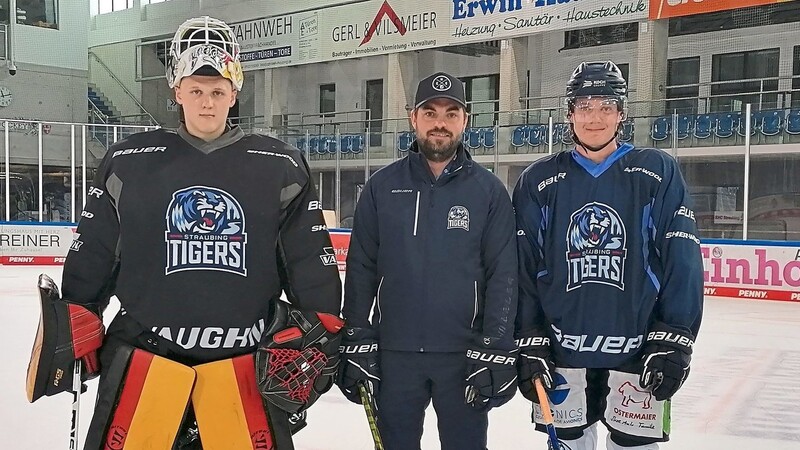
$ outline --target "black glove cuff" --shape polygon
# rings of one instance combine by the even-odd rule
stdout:
[[[662,322],[655,322],[648,333],[646,339],[647,346],[655,345],[673,348],[691,356],[695,338],[690,332],[678,328],[672,327]]]
[[[552,342],[547,333],[542,330],[537,329],[526,332],[518,333],[516,337],[515,344],[523,354],[526,350],[540,352],[544,352],[550,355],[551,344]]]

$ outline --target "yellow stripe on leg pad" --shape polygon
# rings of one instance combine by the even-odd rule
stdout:
[[[247,421],[232,359],[227,359],[193,367],[197,374],[197,380],[192,396],[192,401],[204,450],[241,450],[253,448]]]
[[[191,367],[154,355],[147,373],[125,443],[125,449],[170,450],[174,445],[181,424],[184,418],[192,390],[195,383],[195,372]]]

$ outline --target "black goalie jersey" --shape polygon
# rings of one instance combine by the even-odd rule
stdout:
[[[98,171],[66,262],[63,283],[64,298],[72,302],[102,304],[112,295],[116,295],[129,319],[174,345],[178,355],[206,362],[252,351],[258,343],[268,315],[270,301],[285,291],[289,300],[300,308],[340,315],[341,283],[321,209],[305,160],[297,149],[271,137],[243,134],[238,126],[208,145],[186,134],[160,130],[134,135],[111,146]]]
[[[537,161],[524,171],[514,191],[513,200],[517,217],[520,266],[520,290],[517,330],[522,332],[535,328],[546,330],[552,339],[556,365],[570,367],[614,368],[637,358],[649,325],[655,320],[696,334],[701,320],[703,271],[695,220],[686,186],[675,160],[661,150],[636,148],[624,143],[601,164],[596,164],[574,151],[560,153]]]

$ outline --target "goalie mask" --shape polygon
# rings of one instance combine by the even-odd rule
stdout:
[[[222,21],[206,16],[186,20],[176,32],[170,46],[166,67],[166,75],[169,86],[173,88],[179,85],[182,78],[193,74],[202,75],[219,75],[231,81],[235,90],[240,91],[243,84],[243,72],[239,56],[239,45],[230,27]]]

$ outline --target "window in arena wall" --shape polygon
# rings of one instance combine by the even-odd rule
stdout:
[[[369,131],[370,135],[369,145],[382,146],[383,114],[383,93],[384,87],[383,79],[377,79],[375,80],[367,80],[365,84],[365,108],[369,110],[369,122],[365,123],[363,129]]]
[[[319,86],[319,113],[330,113],[336,111],[336,84],[325,84]]]
[[[700,57],[690,57],[687,58],[668,59],[667,89],[666,91],[667,99],[675,99],[673,100],[667,100],[665,113],[672,114],[676,110],[680,114],[698,113],[699,78]]]
[[[57,0],[17,0],[16,5],[17,10],[16,14],[17,24],[35,26],[47,28],[58,29],[58,19],[57,14],[58,8],[58,4]]]
[[[669,36],[676,36],[753,27],[796,22],[800,22],[800,9],[795,2],[790,1],[761,6],[737,8],[724,11],[673,18],[669,19]]]
[[[468,126],[475,127],[489,127],[494,126],[496,114],[498,106],[499,92],[499,74],[493,74],[491,75],[463,78],[465,85],[465,92],[470,114],[470,121]]]
[[[780,49],[773,48],[753,51],[719,54],[712,55],[711,112],[742,111],[746,103],[752,103],[754,111],[766,109],[773,109],[778,107],[778,84]]]
[[[638,40],[638,22],[630,22],[621,24],[566,31],[564,34],[564,47],[560,50],[582,48],[627,42],[633,42]]]
[[[793,68],[792,89],[792,93],[791,102],[792,108],[800,108],[800,45],[793,48]]]
[[[134,0],[91,0],[90,5],[90,15],[103,14],[126,9],[134,7]],[[141,4],[145,4],[145,0],[142,0]]]

